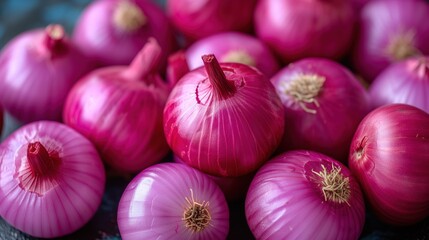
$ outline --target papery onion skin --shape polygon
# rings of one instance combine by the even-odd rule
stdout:
[[[152,55],[160,53],[159,46],[152,39],[145,46],[130,66],[116,66],[101,68],[92,72],[77,82],[70,92],[64,110],[64,122],[84,135],[95,144],[105,162],[115,170],[125,173],[136,173],[147,167],[160,161],[167,155],[169,149],[163,133],[162,119],[164,106],[170,90],[169,86],[164,82],[156,71],[159,58]]]
[[[350,143],[358,124],[371,109],[369,94],[349,70],[340,64],[328,59],[316,58],[306,58],[288,65],[278,72],[271,80],[275,87],[280,97],[285,108],[285,130],[282,141],[277,152],[281,153],[286,150],[297,149],[306,149],[316,151],[330,156],[344,163],[347,161]],[[320,90],[314,98],[314,102],[307,102],[299,100],[292,94],[287,92],[294,81],[304,76],[310,76],[315,77],[324,81]]]
[[[0,146],[0,215],[10,224],[16,228],[34,237],[53,238],[69,234],[80,228],[90,220],[100,205],[105,185],[105,171],[101,160],[93,144],[74,130],[61,123],[48,121],[37,121],[23,126],[8,136]],[[27,145],[39,140],[48,150],[57,150],[60,158],[60,165],[56,177],[57,185],[42,194],[28,191],[20,186],[20,174],[28,164],[27,151]]]
[[[122,196],[119,203],[117,220],[121,236],[124,240],[143,239],[194,239],[209,240],[226,239],[229,229],[229,213],[228,206],[222,192],[219,188],[209,177],[198,171],[184,164],[174,163],[161,163],[152,166],[142,171],[129,183]],[[187,199],[191,200],[193,197],[196,202],[206,202],[210,213],[211,219],[208,225],[200,231],[195,232],[185,226],[183,218],[185,209],[188,205]]]
[[[258,170],[249,188],[245,203],[245,211],[248,224],[256,239],[272,240],[283,239],[358,239],[363,229],[365,218],[365,209],[363,197],[359,184],[348,169],[339,162],[325,155],[316,152],[300,150],[283,153],[273,158]],[[333,166],[340,169],[340,173],[349,181],[349,197],[346,202],[336,202],[325,199],[320,182],[316,182],[317,177],[312,171],[320,171],[323,165],[328,170]]]
[[[372,104],[376,107],[393,103],[402,103],[412,105],[421,109],[429,113],[429,57],[415,57],[393,63],[381,72],[370,86],[369,91],[371,98]]]
[[[128,65],[141,49],[150,37],[156,38],[163,50],[162,64],[166,63],[168,54],[176,48],[176,42],[172,28],[165,13],[153,1],[141,0],[101,0],[99,1],[94,1],[85,8],[76,23],[73,34],[73,39],[80,48],[90,56],[96,60],[101,66],[118,65]],[[133,10],[135,8],[143,14],[143,19],[141,25],[128,30],[121,25],[116,24],[115,13],[125,4],[129,4]],[[129,20],[131,24],[137,24],[135,19],[130,18],[123,21]],[[124,16],[129,16],[129,13]]]
[[[375,109],[364,118],[356,132],[350,149],[349,164],[351,170],[360,183],[372,210],[383,222],[394,225],[410,225],[422,220],[429,215],[429,161],[429,115],[424,111],[412,106],[404,104],[390,104]]]
[[[61,25],[51,25],[43,29],[35,29],[24,32],[18,35],[9,42],[3,49],[0,55],[0,103],[7,112],[20,122],[25,123],[40,120],[48,120],[61,121],[63,106],[68,93],[75,82],[86,73],[93,69],[94,65],[92,61],[88,60],[67,37]],[[59,39],[48,40],[54,37]]]
[[[323,57],[333,59],[339,59],[345,55],[352,43],[352,39],[354,32],[354,26],[355,18],[350,1],[334,0],[327,1],[323,0],[304,1],[286,0],[259,0],[254,15],[255,28],[256,36],[270,46],[274,52],[278,54],[284,62],[289,62],[308,57]]]
[[[190,45],[186,51],[186,59],[191,70],[204,65],[201,60],[201,56],[207,53],[213,53],[217,57],[219,62],[236,62],[250,65],[257,68],[268,77],[273,76],[280,68],[279,64],[270,49],[260,40],[248,34],[237,32],[225,32],[217,34],[199,40]]]
[[[205,174],[210,177],[220,188],[224,194],[226,199],[229,203],[238,202],[245,199],[246,194],[249,186],[254,176],[255,172],[245,175],[237,177],[226,177],[216,176]],[[178,157],[174,155],[173,160],[174,162],[179,163],[186,164]]]
[[[237,63],[220,63],[222,70],[228,80],[223,86],[231,83],[232,92],[218,91],[213,86],[204,67],[193,70],[180,79],[170,94],[164,110],[164,132],[168,143],[173,152],[187,164],[212,175],[223,176],[239,176],[248,174],[256,170],[267,160],[277,147],[281,139],[284,129],[284,109],[279,98],[276,93],[274,87],[262,73],[255,69],[246,65]],[[220,94],[230,94],[225,97],[219,97]]]
[[[429,11],[429,4],[422,0],[411,0],[407,1],[397,0],[378,0],[376,1],[370,1],[361,11],[359,23],[359,33],[356,39],[356,43],[352,52],[352,64],[354,68],[367,82],[371,83],[377,76],[380,72],[392,63],[413,56],[417,56],[423,54],[429,54],[429,26],[426,22]],[[389,48],[392,44],[400,35],[408,44],[403,45],[402,53],[396,56],[392,54]]]
[[[253,26],[253,21],[252,17],[257,1],[258,0],[236,0],[232,1],[228,0],[166,0],[166,11],[171,21],[178,31],[184,35],[189,42],[218,33],[229,31],[234,31],[249,32]]]

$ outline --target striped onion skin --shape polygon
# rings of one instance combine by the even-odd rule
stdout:
[[[181,78],[171,92],[164,109],[164,131],[167,141],[173,152],[187,164],[212,175],[225,176],[239,176],[251,173],[261,166],[271,155],[279,144],[284,130],[284,108],[271,82],[260,72],[254,68],[238,63],[219,63],[228,81],[233,81],[236,89],[232,96],[222,99],[218,97],[215,89],[211,83],[205,68],[201,67],[190,72]]]
[[[144,239],[161,239],[216,240],[226,239],[229,229],[229,212],[227,203],[223,194],[219,187],[205,174],[184,164],[176,163],[161,163],[152,166],[144,170],[135,177],[129,184],[125,190],[120,200],[118,210],[118,224],[121,236],[123,240]],[[204,202],[208,203],[208,209],[211,219],[208,225],[200,231],[195,231],[185,226],[184,213],[189,204],[187,200],[192,199],[200,203]]]
[[[347,240],[359,238],[363,228],[365,217],[365,207],[362,193],[358,183],[353,177],[348,169],[341,163],[325,155],[315,152],[303,150],[296,150],[281,154],[266,163],[256,174],[250,186],[245,202],[245,211],[248,224],[256,239],[272,240],[287,239],[343,239]],[[320,173],[325,168],[329,172],[336,168],[341,176],[348,179],[348,189],[346,198],[340,200],[333,198],[326,198],[322,189],[323,185],[316,173]]]
[[[0,146],[0,215],[10,224],[16,228],[34,237],[53,238],[69,234],[80,228],[90,220],[100,205],[105,186],[105,173],[103,164],[94,146],[86,138],[62,123],[47,121],[38,121],[23,126],[10,135]],[[57,173],[51,183],[44,180],[37,182],[26,179],[25,171],[29,171],[27,152],[28,144],[36,141],[40,142],[49,151],[57,151],[61,161]],[[31,186],[39,185],[35,188]]]

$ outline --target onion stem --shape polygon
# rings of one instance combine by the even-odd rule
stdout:
[[[414,45],[414,38],[415,34],[412,30],[402,34],[400,34],[392,38],[387,47],[386,51],[389,57],[396,61],[405,59],[412,56],[419,55],[419,51]]]
[[[126,74],[129,76],[127,79],[138,80],[142,80],[149,81],[154,79],[145,77],[150,74],[157,74],[160,62],[161,62],[162,52],[161,48],[155,38],[150,37],[147,42],[142,49],[133,60],[132,62],[124,74]],[[150,84],[150,82],[147,83]]]
[[[63,47],[64,47],[63,41],[65,37],[65,31],[63,27],[61,25],[57,24],[50,24],[52,25],[48,25],[45,29],[45,36],[43,42],[44,47],[49,50],[50,53],[57,53],[61,52]]]
[[[115,10],[113,16],[113,21],[118,28],[126,32],[132,32],[140,28],[145,25],[147,21],[146,17],[139,7],[135,4],[129,1],[120,1],[118,6]]]
[[[319,104],[316,98],[322,89],[325,81],[325,78],[321,76],[312,74],[301,74],[296,77],[289,85],[286,89],[285,93],[291,96],[295,101],[299,103],[300,107],[306,112],[313,114],[317,114],[317,110],[308,108],[307,105],[309,103],[313,103],[317,107],[319,107]]]
[[[312,170],[313,173],[320,178],[318,181],[321,180],[320,185],[321,186],[325,201],[330,201],[338,203],[345,203],[350,206],[348,201],[350,198],[350,185],[348,177],[344,177],[341,173],[341,167],[335,167],[332,163],[332,167],[330,171],[323,165],[321,164],[322,170],[318,172]]]
[[[190,229],[194,232],[199,232],[203,230],[208,226],[210,225],[211,217],[208,207],[209,206],[209,202],[202,201],[204,202],[200,203],[196,201],[195,201],[192,188],[190,190],[191,194],[191,198],[185,197],[186,202],[187,200],[188,207],[185,209],[182,220],[185,222],[185,226]]]
[[[214,95],[221,99],[225,99],[231,97],[235,93],[237,89],[233,81],[229,81],[226,77],[221,67],[214,54],[211,54],[202,56],[202,59],[210,82],[213,87],[213,91]]]
[[[60,158],[56,152],[49,153],[47,150],[40,142],[37,141],[33,143],[29,143],[27,150],[27,156],[29,165],[32,172],[35,176],[40,177],[50,177],[56,174],[58,168],[60,163]]]

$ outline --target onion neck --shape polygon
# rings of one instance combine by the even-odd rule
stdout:
[[[256,62],[246,51],[242,50],[232,50],[234,51],[230,51],[225,55],[223,56],[222,61],[223,62],[231,62],[240,63],[251,66],[256,66]]]
[[[410,61],[410,65],[413,72],[415,72],[420,79],[429,79],[429,60],[425,57],[421,56],[423,57],[419,57]]]
[[[351,194],[349,178],[344,176],[341,172],[341,168],[336,166],[332,165],[330,171],[322,164],[322,170],[318,171],[312,170],[314,176],[314,180],[318,185],[320,187],[324,197],[324,200],[327,201],[341,204],[345,203],[350,206],[349,200]]]
[[[61,25],[57,24],[51,24],[53,25],[48,25],[45,29],[44,38],[43,36],[42,44],[44,51],[48,52],[51,56],[58,55],[62,53],[66,50],[65,47],[65,31],[63,27]]]
[[[228,80],[225,75],[221,67],[214,54],[210,54],[202,56],[202,61],[203,59],[205,69],[207,73],[209,81],[213,88],[213,94],[219,99],[226,99],[234,95],[237,89],[233,81]]]
[[[114,11],[113,16],[113,21],[116,27],[125,32],[133,32],[142,27],[146,24],[147,20],[146,16],[138,6],[132,2],[123,0],[124,1],[119,1],[118,5]]]
[[[185,74],[186,74],[190,71],[186,58],[184,50],[180,50],[168,57],[168,64],[166,73],[168,82],[172,88]]]
[[[187,201],[187,206],[183,213],[182,221],[184,221],[185,227],[189,229],[193,232],[200,232],[210,225],[211,221],[211,215],[208,207],[210,202],[201,201],[203,202],[197,202],[194,198],[192,189],[190,189],[191,194],[191,198],[185,197],[186,203]]]
[[[34,177],[48,178],[56,175],[61,162],[61,160],[56,152],[49,153],[47,150],[40,142],[37,141],[33,143],[29,143],[27,150],[27,157],[29,166],[32,173]]]
[[[314,74],[299,74],[296,78],[292,80],[288,86],[285,91],[286,94],[293,98],[294,101],[297,102],[304,111],[312,114],[316,114],[318,110],[309,108],[307,105],[310,104],[314,105],[315,107],[319,107],[319,104],[317,100],[317,97],[320,93],[322,91],[325,80],[325,78],[321,76]]]
[[[408,31],[408,32],[400,34],[397,35],[392,38],[388,44],[387,47],[386,51],[389,57],[395,61],[397,61],[405,59],[412,56],[419,55],[419,51],[414,45],[414,37],[415,33],[412,31]]]
[[[154,78],[148,78],[147,76],[151,74],[157,74],[161,60],[162,54],[161,48],[158,43],[154,38],[149,38],[147,42],[139,53],[135,57],[130,65],[125,72],[128,79],[133,80],[140,81],[144,80],[147,84],[151,84]]]

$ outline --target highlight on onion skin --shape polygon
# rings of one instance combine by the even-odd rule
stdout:
[[[85,56],[68,37],[63,27],[57,24],[52,24],[44,28],[33,29],[23,32],[16,36],[7,43],[1,51],[0,56],[0,105],[15,119],[21,124],[41,120],[46,120],[61,121],[63,106],[68,93],[76,81],[94,68],[94,63]]]
[[[173,152],[187,164],[211,175],[231,177],[245,175],[254,171],[266,161],[277,147],[280,142],[284,129],[284,109],[278,96],[273,86],[263,74],[255,69],[246,65],[237,63],[218,63],[214,54],[203,55],[204,66],[188,73],[177,82],[171,93],[164,109],[164,132],[168,143]]]
[[[365,208],[363,196],[358,182],[347,168],[339,162],[323,154],[311,151],[297,150],[282,153],[265,163],[257,172],[249,188],[245,202],[245,211],[247,222],[255,238],[263,240],[292,239],[358,239],[363,229],[365,218]]]
[[[200,39],[189,46],[186,51],[186,56],[189,67],[192,70],[202,66],[201,56],[207,53],[212,53],[217,57],[219,62],[234,62],[246,64],[255,67],[268,77],[268,78],[272,76],[279,70],[280,66],[274,55],[268,47],[260,40],[252,35],[238,32],[233,32],[224,32]]]
[[[271,80],[285,108],[285,130],[282,141],[278,148],[278,153],[288,150],[297,149],[306,149],[323,153],[345,163],[348,157],[348,152],[352,137],[359,123],[371,109],[369,94],[349,70],[332,60],[320,58],[307,58],[290,64],[278,72]]]
[[[378,107],[389,104],[396,103],[402,103],[412,105],[421,109],[429,113],[429,58],[426,56],[421,56],[417,57],[414,57],[393,63],[381,72],[370,86],[369,93],[371,97],[371,101],[374,107]]]
[[[103,0],[99,1],[94,1],[85,8],[76,23],[73,34],[73,40],[87,55],[97,61],[101,66],[118,65],[129,65],[150,37],[155,38],[163,50],[160,69],[166,64],[167,56],[175,49],[177,44],[172,28],[164,11],[152,1],[142,0]]]
[[[345,56],[352,44],[355,22],[356,17],[350,1],[338,0],[317,0],[307,1],[285,0],[259,0],[254,14],[255,30],[256,36],[272,48],[273,51],[286,63],[292,62],[307,57],[323,57],[337,60]]]
[[[375,109],[362,120],[355,134],[350,148],[349,165],[352,172],[360,182],[370,208],[382,222],[392,225],[401,226],[412,225],[429,216],[429,159],[429,115],[422,110],[408,104],[390,104]]]
[[[3,219],[15,228],[34,237],[51,238],[67,235],[83,227],[93,216],[101,203],[105,185],[105,173],[103,164],[93,144],[76,131],[61,123],[49,121],[37,121],[22,126],[6,138],[0,146],[0,214]]]
[[[397,0],[379,0],[368,2],[363,8],[360,15],[359,24],[360,28],[352,52],[351,57],[352,66],[367,82],[372,83],[375,78],[387,67],[392,63],[414,56],[429,54],[429,26],[426,21],[429,14],[429,3],[423,0],[411,0],[407,1]]]
[[[142,171],[129,183],[122,196],[119,203],[117,220],[121,236],[124,240],[157,239],[198,239],[211,240],[226,239],[229,229],[229,210],[224,195],[215,182],[206,175],[184,164],[176,163],[161,163],[152,166]]]

